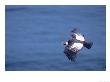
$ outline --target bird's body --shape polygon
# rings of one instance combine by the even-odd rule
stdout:
[[[64,52],[68,58],[70,60],[74,60],[76,56],[77,53],[84,47],[88,48],[89,50],[91,48],[92,44],[93,43],[87,43],[85,40],[84,35],[83,35],[80,33],[76,32],[76,30],[75,28],[73,32],[72,30],[72,36],[71,34],[72,38],[71,39],[65,42],[65,46],[66,44]]]
[[[83,48],[83,44],[81,43],[75,43],[71,45],[70,49],[72,49],[77,48],[75,49],[79,50]]]

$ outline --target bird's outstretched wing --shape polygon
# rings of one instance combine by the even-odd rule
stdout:
[[[85,41],[84,35],[83,35],[77,31],[77,28],[76,28],[72,30],[71,35],[72,39],[75,39],[81,41]]]

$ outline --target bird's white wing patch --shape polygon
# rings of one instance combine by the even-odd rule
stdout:
[[[71,50],[73,48],[77,48],[79,51],[83,46],[83,44],[81,43],[75,43],[71,46]]]
[[[77,33],[77,35],[75,32],[76,38],[76,39],[81,41],[85,41],[85,39],[81,34]]]

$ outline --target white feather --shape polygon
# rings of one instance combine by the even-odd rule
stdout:
[[[81,41],[85,41],[85,39],[81,34],[77,33],[78,34],[74,33],[76,35],[76,39]]]
[[[82,49],[83,45],[82,43],[74,43],[70,48],[70,49],[75,48],[79,49],[78,50]]]

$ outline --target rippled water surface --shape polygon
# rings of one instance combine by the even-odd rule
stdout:
[[[6,44],[5,65],[5,69],[8,70],[18,70],[25,71],[27,70],[32,71],[30,70],[37,71],[41,70],[46,71],[57,71],[93,71],[91,70],[98,71],[105,71],[106,69],[106,34],[105,36],[106,30],[106,24],[105,19],[106,21],[106,15],[105,6],[76,6],[19,6],[13,6],[9,5],[11,6],[6,6],[6,12],[5,17],[6,26],[5,28],[6,32],[5,37],[6,35]],[[75,63],[69,61],[63,52],[64,49],[63,42],[69,38],[69,33],[74,27],[78,27],[80,30],[85,36],[87,38],[93,41],[94,43],[93,47],[89,50],[85,48],[82,49],[78,55]]]

